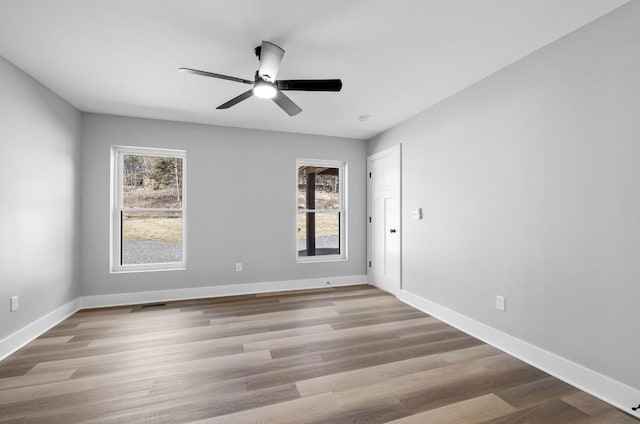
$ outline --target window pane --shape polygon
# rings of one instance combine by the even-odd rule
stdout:
[[[306,195],[307,189],[306,168],[308,167],[302,166],[298,166],[298,179],[297,202],[297,209],[306,209]]]
[[[340,209],[339,167],[298,166],[298,209]]]
[[[170,263],[182,261],[182,212],[132,212],[122,212],[122,236],[121,265],[138,264]]]
[[[123,207],[128,208],[182,208],[182,190],[183,186],[182,177],[183,165],[182,158],[135,155],[123,155]]]
[[[321,173],[316,174],[316,188],[315,193],[316,197],[315,201],[316,205],[316,209],[340,209],[339,198],[338,169],[336,168],[329,168]]]
[[[311,212],[308,213],[298,213],[297,226],[298,235],[297,242],[298,257],[309,256],[340,255],[340,212],[317,213]]]

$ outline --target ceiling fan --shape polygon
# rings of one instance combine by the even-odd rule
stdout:
[[[255,53],[260,62],[259,68],[256,72],[254,81],[190,68],[178,68],[182,71],[198,75],[228,80],[254,86],[236,97],[217,107],[216,109],[227,109],[245,100],[254,95],[257,97],[271,99],[290,116],[296,115],[303,110],[282,92],[285,91],[322,91],[339,92],[342,87],[341,79],[301,80],[275,80],[285,51],[281,47],[263,40],[261,45],[255,48]]]

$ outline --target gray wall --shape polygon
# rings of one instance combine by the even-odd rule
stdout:
[[[81,274],[83,295],[92,295],[181,288],[365,274],[366,230],[364,217],[366,213],[365,193],[366,141],[286,133],[261,131],[91,114],[83,114],[83,142],[82,235]],[[187,151],[188,206],[187,219],[187,271],[109,274],[109,203],[110,149],[111,145],[121,145],[183,149]],[[296,158],[344,160],[348,162],[348,261],[297,264],[295,254]],[[244,271],[235,273],[235,262],[244,262]]]
[[[0,143],[2,154],[2,165],[0,171],[1,198],[0,203],[0,316],[0,340],[77,297],[79,293],[77,274],[77,254],[79,219],[78,165],[80,146],[80,113],[53,93],[0,56]],[[19,295],[20,307],[17,312],[9,313],[9,297]]]
[[[370,153],[401,142],[403,146],[403,286],[407,290],[634,387],[640,389],[640,209],[640,3],[634,1],[369,141]],[[507,296],[507,313],[495,310],[495,295]],[[410,209],[424,207],[424,221],[410,220]]]

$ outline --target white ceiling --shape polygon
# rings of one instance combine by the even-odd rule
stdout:
[[[618,7],[629,0],[200,0],[0,0],[0,54],[82,111],[271,130],[368,139]],[[252,98],[228,110],[215,110],[216,106],[247,90],[245,84],[179,73],[178,67],[190,67],[252,80],[259,63],[252,50],[263,40],[274,42],[286,50],[278,79],[342,78],[343,89],[341,93],[288,92],[290,98],[303,108],[303,113],[291,118],[270,101]],[[358,119],[360,115],[372,115],[364,123]]]

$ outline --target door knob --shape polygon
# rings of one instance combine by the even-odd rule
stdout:
[[[396,229],[390,229],[390,233],[396,233]]]

